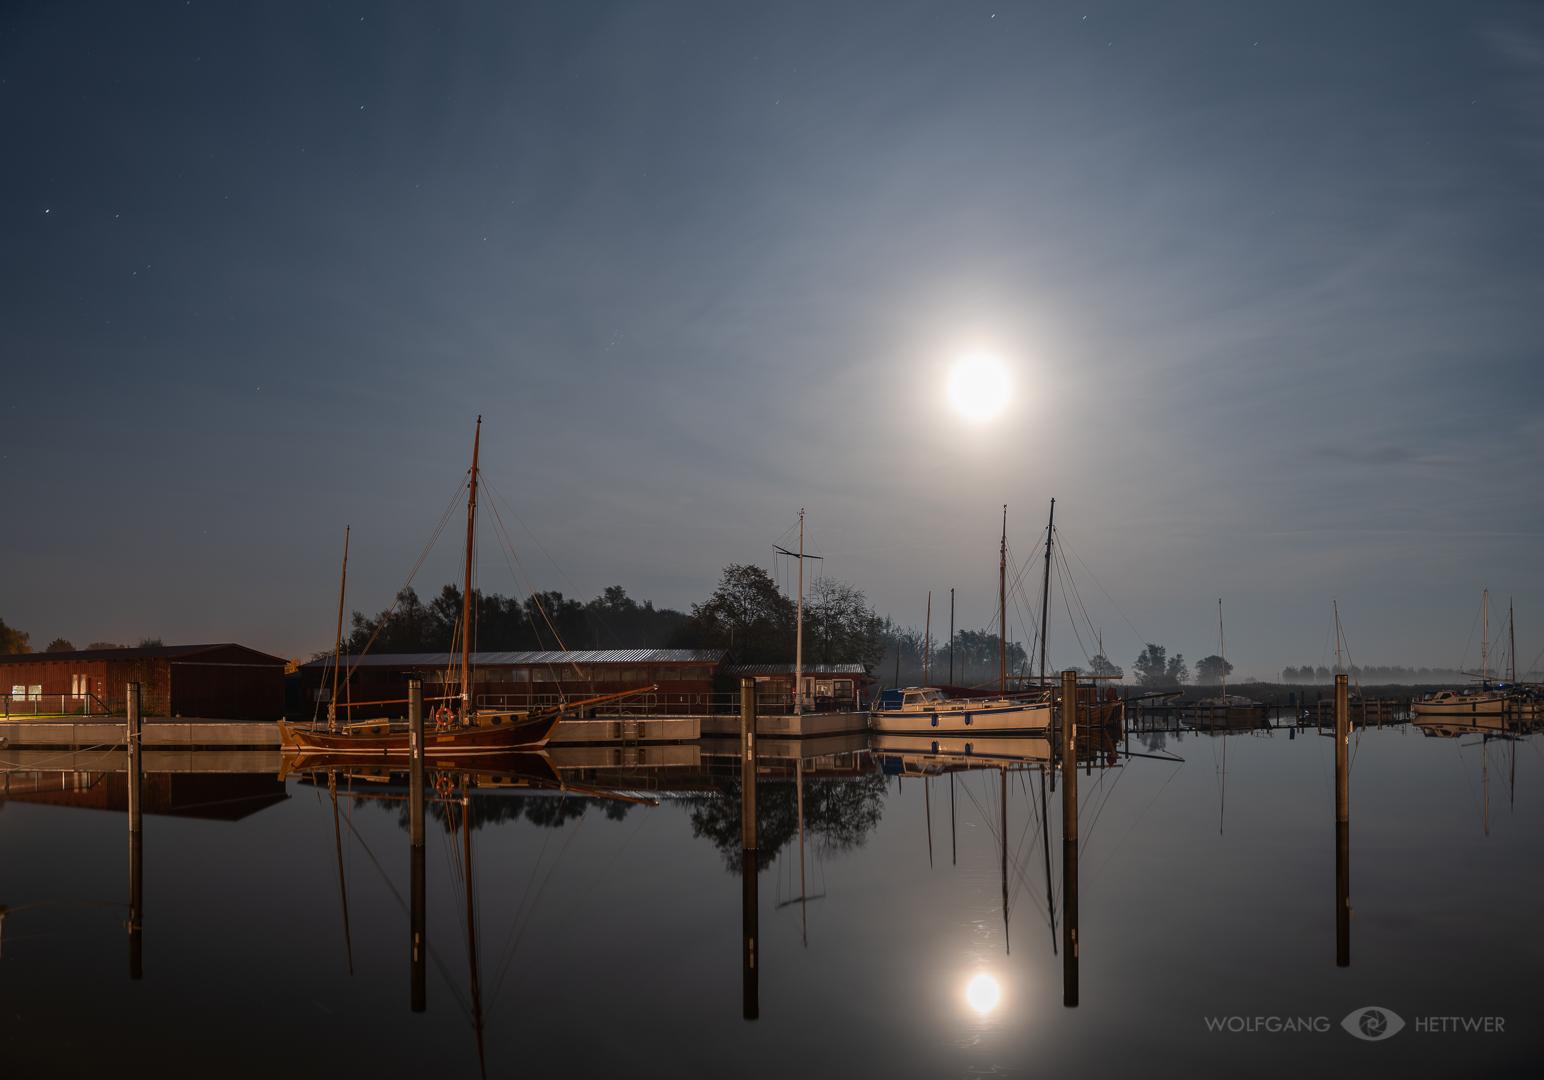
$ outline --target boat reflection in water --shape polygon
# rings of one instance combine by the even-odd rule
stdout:
[[[1097,683],[1080,685],[1075,672],[1065,672],[1054,698],[1055,706],[1044,737],[940,735],[936,737],[875,732],[871,737],[872,751],[886,775],[923,780],[931,858],[931,781],[948,775],[950,784],[951,851],[958,851],[955,829],[956,781],[973,772],[997,774],[999,823],[989,822],[999,846],[1005,955],[1011,951],[1008,801],[1010,773],[1039,777],[1038,801],[1047,915],[1053,953],[1063,956],[1063,1004],[1070,1008],[1079,1006],[1079,927],[1077,770],[1114,769],[1128,756],[1120,747],[1121,717],[1119,705],[1097,701]],[[1049,793],[1055,791],[1059,775],[1062,786],[1062,881],[1061,932],[1059,940],[1051,857]],[[969,979],[962,994],[970,1007],[983,1016],[996,1009],[1002,992],[994,977],[982,971]],[[1021,870],[1014,868],[1021,881],[1026,879]],[[1165,754],[1164,760],[1181,760]]]
[[[493,807],[479,807],[473,793],[493,794],[510,788],[575,794],[574,815],[579,817],[593,800],[654,806],[655,800],[593,789],[566,781],[545,751],[496,754],[474,754],[461,758],[432,755],[420,784],[374,755],[328,753],[284,755],[280,778],[299,773],[301,783],[326,787],[333,804],[335,831],[343,820],[337,812],[338,799],[369,799],[401,802],[399,818],[410,834],[410,1011],[427,1011],[426,962],[431,957],[445,970],[426,934],[424,849],[421,842],[424,819],[436,822],[446,834],[452,874],[464,892],[468,971],[466,1008],[473,1029],[481,1075],[486,1076],[485,1024],[486,1014],[479,964],[473,835],[481,817],[499,821],[522,812],[536,820],[545,816],[518,802],[497,799]],[[345,942],[349,955],[347,896],[342,877],[342,833],[337,839]],[[542,824],[558,825],[568,820],[561,803],[551,799],[559,809]],[[353,791],[356,782],[384,787],[376,792]],[[349,821],[350,837],[364,844]],[[421,803],[414,805],[413,791],[421,792]],[[451,987],[453,997],[461,1001],[457,988]],[[396,793],[405,786],[410,794]]]
[[[1457,740],[1460,751],[1477,747],[1481,749],[1480,788],[1482,796],[1481,813],[1485,835],[1490,835],[1491,813],[1490,785],[1492,749],[1502,750],[1503,762],[1498,766],[1505,769],[1509,802],[1515,803],[1516,757],[1519,742],[1544,729],[1544,723],[1529,719],[1478,716],[1466,722],[1458,719],[1435,723],[1420,722],[1416,725],[1425,737]]]

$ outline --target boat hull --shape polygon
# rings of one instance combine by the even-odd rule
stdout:
[[[425,732],[425,754],[428,759],[435,755],[461,757],[470,755],[499,754],[518,749],[537,749],[547,743],[561,718],[558,714],[531,719],[518,719],[506,724],[467,727],[427,728]],[[283,752],[295,754],[326,753],[406,758],[409,752],[409,732],[392,731],[388,725],[378,725],[373,732],[368,728],[342,733],[309,730],[281,721],[279,725]]]
[[[938,707],[922,710],[871,711],[870,726],[872,730],[892,734],[937,735],[1036,734],[1049,730],[1053,707],[1047,702],[1002,704],[983,702],[974,706],[970,701],[951,700],[941,703]]]
[[[1501,716],[1505,709],[1505,698],[1496,697],[1479,700],[1461,698],[1445,701],[1419,701],[1412,703],[1412,711],[1416,716],[1433,717],[1448,717]]]

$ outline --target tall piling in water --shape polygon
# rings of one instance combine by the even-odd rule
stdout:
[[[1078,820],[1076,754],[1077,673],[1071,669],[1062,673],[1061,718],[1061,752],[1063,795],[1064,918],[1063,923],[1064,1007],[1077,1007],[1079,1002],[1078,973]]]
[[[1335,824],[1336,846],[1336,963],[1338,967],[1348,967],[1350,962],[1350,932],[1351,910],[1349,895],[1349,743],[1350,723],[1347,674],[1337,674],[1335,685]]]
[[[425,831],[424,720],[422,682],[418,679],[410,679],[408,685],[410,816],[410,1007],[413,1012],[426,1012],[425,867]]]
[[[757,939],[759,931],[756,796],[756,684],[754,678],[744,677],[741,682],[741,766],[742,820],[742,919],[743,1017],[749,1021],[759,1018],[759,988],[757,966]]]
[[[143,862],[142,839],[142,784],[143,770],[140,683],[130,681],[126,688],[127,785],[130,843],[130,909],[129,913],[130,977],[134,981],[142,978],[142,880]]]

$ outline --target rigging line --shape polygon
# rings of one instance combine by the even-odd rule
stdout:
[[[1091,638],[1096,636],[1097,632],[1090,618],[1082,601],[1070,568],[1070,564],[1065,564],[1065,556],[1057,556],[1061,559],[1065,569],[1068,586],[1090,632]]]
[[[1080,841],[1080,846],[1091,843],[1094,833],[1103,811],[1110,799],[1124,774],[1124,768],[1116,774],[1114,779],[1108,784],[1104,798],[1095,811],[1089,826],[1086,838]],[[1100,785],[1104,785],[1109,769],[1101,770]]]
[[[1070,589],[1063,577],[1061,560],[1052,553],[1058,582],[1062,586],[1061,593],[1075,637],[1085,660],[1091,662],[1077,625],[1076,618],[1072,613],[1068,597]]]
[[[479,478],[485,489],[493,497],[489,503],[500,526],[504,533],[506,542],[517,563],[521,565],[522,576],[526,576],[522,566],[497,509],[497,502],[502,501],[511,514],[574,592],[577,601],[583,605],[582,591],[554,560],[520,517],[508,500],[490,486],[484,474]],[[559,635],[532,588],[528,577],[526,577],[527,590],[531,592],[532,599],[562,650],[565,654],[571,652]],[[620,639],[605,621],[592,609],[585,605],[587,610],[620,645]],[[575,671],[583,680],[584,676],[575,663]]]
[[[613,855],[611,859],[597,875],[579,898],[557,922],[552,932],[545,940],[529,957],[525,967],[520,970],[524,973],[556,938],[558,930],[567,924],[626,849],[645,824],[652,819],[653,815],[646,812],[640,816],[639,823]],[[489,1005],[490,1009],[505,976],[501,974],[499,984],[495,986]]]
[[[36,766],[61,758],[72,757],[79,753],[88,752],[92,750],[100,750],[104,751],[94,760],[99,760],[125,744],[122,740],[113,744],[98,744],[78,750],[73,750],[25,763],[0,759],[0,764],[13,767],[4,771],[22,772],[27,771],[37,771]]]
[[[405,592],[437,542],[459,501],[460,494],[467,487],[467,482],[464,478],[458,486],[439,522],[405,582],[394,596],[392,602],[364,647],[358,654],[353,664],[347,666],[343,674],[345,688],[354,671],[386,626]]]
[[[501,946],[498,955],[504,956],[517,927],[521,926],[521,915],[525,908],[525,904],[542,863],[551,839],[555,834],[554,830],[547,828],[537,859],[533,864],[526,888],[514,913],[505,941]],[[560,796],[558,809],[559,821],[568,796],[566,788]]]
[[[494,507],[495,518],[498,516],[495,502],[493,500],[503,501],[506,507],[526,531],[530,535],[530,529],[524,525],[524,523],[515,512],[507,499],[491,487],[484,474],[480,479],[488,493],[493,497],[490,501],[490,506]],[[596,608],[592,608],[589,604],[584,604],[588,613],[613,640],[620,649],[621,645],[621,638],[612,628],[600,614]],[[548,554],[549,561],[551,561],[564,581],[574,590],[576,600],[582,595],[582,591],[579,586],[572,581]],[[545,556],[547,553],[540,543],[532,536],[533,542],[536,542],[539,549],[541,549]],[[511,567],[511,578],[516,577]],[[510,541],[510,550],[513,551],[513,545]],[[527,586],[529,589],[529,582],[527,579]],[[524,573],[522,564],[522,575]],[[518,554],[516,558],[518,563]],[[545,619],[545,611],[543,615]]]
[[[553,829],[546,829],[542,845],[530,873],[525,890],[514,912],[510,929],[499,951],[499,956],[503,955],[520,921],[521,915],[537,874],[541,867],[547,848],[554,833]],[[569,794],[565,789],[560,796],[558,810],[560,821],[563,807]]]
[[[1040,836],[1037,829],[1027,854],[1024,850],[1024,838],[1031,826],[1038,823],[1026,815],[1024,828],[1011,861],[1015,869],[1026,864],[1028,858],[1039,848]],[[1028,883],[1021,873],[1016,873],[1017,880],[1013,885],[1010,892],[1010,909],[1017,903],[1016,898],[1029,888]],[[1031,889],[1028,894],[1034,899],[1035,891]]]
[[[495,519],[499,526],[511,554],[521,569],[521,573],[524,578],[534,606],[542,616],[557,643],[565,655],[570,657],[569,662],[574,668],[576,674],[580,676],[581,682],[585,678],[584,674],[571,658],[571,652],[558,633],[540,600],[532,587],[529,579],[508,535],[507,529],[504,525],[498,511],[496,502],[490,501],[489,505],[493,510]],[[518,515],[515,520],[519,520]]]
[[[1348,640],[1344,632],[1343,625],[1337,619],[1337,633],[1339,643],[1344,646],[1347,667],[1353,674],[1358,697],[1362,696],[1359,679],[1354,662],[1351,657]],[[1366,708],[1364,699],[1362,708],[1363,720],[1361,727],[1357,730],[1356,737],[1347,767],[1348,772],[1354,770],[1354,764],[1365,727],[1365,714]],[[1347,720],[1350,724],[1349,706]]]
[[[1043,540],[1036,544],[1027,561],[1022,564],[1016,562],[1011,544],[1008,547],[1009,564],[1012,571],[1007,589],[1010,595],[1023,595],[1025,577],[1032,568],[1037,557],[1043,549]],[[1029,598],[1024,596],[1025,604],[1029,603]]]
[[[1169,777],[1146,807],[1137,817],[1132,824],[1106,857],[1090,876],[1088,880],[1092,882],[1110,861],[1163,793],[1183,766],[1183,762],[1171,772]]]
[[[992,808],[985,808],[976,797],[969,784],[962,781],[959,786],[965,792],[982,816],[983,822],[994,840],[1002,842],[992,823],[995,819],[995,803],[990,793],[985,796]],[[1028,888],[1029,884],[1024,876],[1024,869],[1016,858],[1009,861],[1016,877]],[[1047,911],[1036,902],[1037,909],[1044,915]],[[989,770],[980,770],[983,774],[983,783],[985,783],[985,773]]]
[[[1473,783],[1467,769],[1467,763],[1461,751],[1465,748],[1461,742],[1457,745],[1460,752],[1460,762],[1466,781],[1471,798],[1473,804],[1477,814],[1483,816],[1483,812],[1481,808],[1479,800],[1475,792]]]
[[[519,933],[515,938],[501,964],[494,990],[496,994],[505,976],[539,902],[545,890],[562,859],[564,854],[587,818],[588,811],[591,807],[587,805],[583,813],[556,856],[552,865],[549,869],[547,875],[533,900]]]
[[[1058,527],[1056,536],[1060,546],[1065,550],[1070,550],[1073,555],[1083,567],[1102,593],[1120,615],[1122,619],[1144,645],[1147,643],[1147,639],[1135,627],[1098,580],[1086,563],[1067,542]]]
[[[360,833],[348,821],[348,826],[355,839],[357,839],[404,914],[409,914],[408,906]],[[462,1002],[456,987],[452,981],[448,969],[432,943],[432,939],[426,943],[428,955],[434,960],[458,1005],[470,1021],[471,1017],[469,1008]],[[316,793],[320,801],[320,789]]]
[[[480,479],[483,485],[498,501],[502,501],[511,514],[563,579],[574,591],[576,597],[582,595],[582,590],[569,578],[560,565],[556,562],[514,509],[511,503],[500,493],[491,487],[484,474]]]
[[[1472,646],[1472,643],[1475,630],[1479,625],[1484,606],[1484,600],[1476,610],[1474,620],[1471,626],[1471,631],[1459,665],[1459,671],[1463,672],[1466,663],[1469,650]]]
[[[989,793],[986,798],[990,808],[984,808],[970,788],[969,784],[962,782],[959,786],[964,790],[981,815],[991,837],[1000,844],[1001,839],[991,823],[995,820],[997,810],[993,796]],[[1024,868],[1016,858],[1009,861],[1010,865],[1018,879],[1027,887],[1029,883],[1024,876]],[[986,779],[985,774],[990,770],[980,770],[983,774],[983,784]],[[1040,908],[1043,914],[1046,909]]]

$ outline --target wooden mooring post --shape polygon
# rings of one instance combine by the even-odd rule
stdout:
[[[422,681],[415,678],[408,681],[410,820],[410,1008],[411,1012],[426,1012],[426,998],[425,827],[424,822],[425,800],[424,719]]]
[[[126,706],[127,781],[130,845],[130,907],[128,925],[130,953],[129,964],[131,981],[142,979],[143,943],[142,939],[143,865],[142,836],[142,732],[140,683],[130,681],[126,688]]]
[[[743,981],[742,1002],[744,1019],[753,1020],[759,1018],[759,977],[757,969],[757,939],[759,931],[756,796],[756,684],[753,678],[743,677],[741,683],[741,758],[742,828],[742,951]]]
[[[1079,1003],[1078,970],[1078,845],[1076,747],[1077,673],[1071,669],[1062,673],[1061,747],[1063,795],[1064,922],[1063,927],[1064,1007],[1077,1007]]]
[[[1349,744],[1350,722],[1348,696],[1348,675],[1338,673],[1336,677],[1334,702],[1335,720],[1335,819],[1336,855],[1336,966],[1348,968],[1350,961],[1350,929],[1351,909],[1349,895]]]

